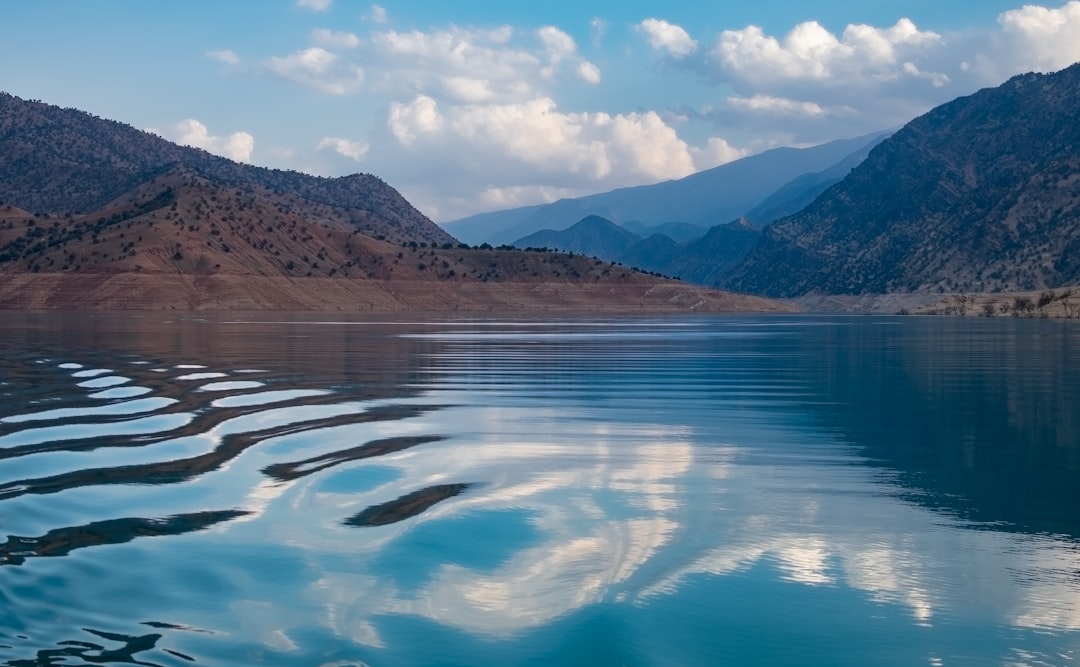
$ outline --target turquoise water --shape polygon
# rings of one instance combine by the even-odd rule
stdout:
[[[1066,665],[1080,663],[1080,329],[1073,322],[1003,319],[736,317],[582,320],[333,321],[326,316],[8,315],[0,321],[0,659],[3,665],[892,665]]]

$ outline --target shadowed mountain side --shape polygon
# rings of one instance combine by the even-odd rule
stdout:
[[[511,243],[520,238],[545,229],[563,230],[589,215],[601,216],[618,224],[633,221],[649,225],[678,221],[706,228],[742,216],[791,180],[801,175],[826,170],[868,145],[880,141],[882,132],[860,137],[835,141],[809,148],[778,148],[744,158],[676,180],[649,185],[624,188],[574,199],[565,199],[539,207],[534,206],[482,214],[442,224],[449,232],[470,243],[489,242],[493,244]],[[474,233],[488,232],[487,236],[469,236]]]
[[[442,243],[454,240],[406,201],[397,191],[372,174],[356,174],[339,178],[323,178],[292,171],[273,170],[235,162],[195,148],[179,146],[157,136],[118,122],[102,119],[76,109],[65,109],[0,93],[0,202],[43,214],[87,213],[101,207],[161,173],[179,166],[197,173],[220,186],[240,189],[273,205],[284,207],[311,221],[340,222],[372,235],[384,235],[392,239]]]
[[[1080,100],[1080,68],[1080,63],[1055,74],[1027,74],[932,109],[877,146],[864,162],[805,209],[768,227],[753,252],[723,285],[730,288],[777,296],[794,296],[811,293],[860,294],[900,292],[1025,291],[1073,284],[1080,280],[1080,123],[1076,123]]]
[[[709,286],[716,286],[727,272],[739,264],[754,247],[761,235],[761,230],[745,220],[737,220],[726,224],[713,227],[700,239],[684,246],[679,254],[673,258],[667,269],[660,272],[697,284]]]
[[[670,275],[673,266],[686,248],[664,234],[655,233],[636,242],[618,256],[619,261],[627,265],[662,274]]]
[[[786,184],[745,214],[744,218],[759,226],[764,226],[776,220],[796,213],[806,207],[830,187],[839,182],[868,157],[871,150],[888,136],[882,134],[873,141],[831,167],[823,171],[804,174]]]
[[[431,486],[405,495],[386,503],[369,507],[345,521],[345,525],[361,527],[370,527],[387,525],[417,516],[442,501],[458,495],[473,485],[464,483],[455,483]]]

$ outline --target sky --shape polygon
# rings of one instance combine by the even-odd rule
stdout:
[[[510,2],[487,0],[385,0],[377,4],[347,0],[188,0],[182,2],[39,0],[4,3],[0,11],[0,91],[79,109],[247,163],[334,177],[362,171],[380,176],[435,221],[677,178],[777,146],[805,146],[900,126],[937,105],[1028,71],[1055,71],[1080,60],[1080,0],[1040,5],[998,0],[723,1],[664,0]]]

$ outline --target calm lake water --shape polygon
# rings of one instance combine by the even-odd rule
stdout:
[[[472,320],[420,322],[333,321],[328,317],[1,314],[0,334],[0,664],[7,665],[647,665],[1080,665],[1080,327],[1074,322],[1003,319],[716,317],[556,321]]]

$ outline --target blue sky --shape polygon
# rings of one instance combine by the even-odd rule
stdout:
[[[0,89],[18,96],[78,108],[254,164],[333,176],[362,171],[382,176],[437,222],[473,213],[675,178],[778,145],[808,145],[897,126],[942,102],[1001,82],[1017,72],[1058,70],[1080,59],[1080,0],[1039,5],[1000,1],[881,0],[804,2],[769,0],[750,2],[653,1],[516,3],[488,0],[457,3],[415,0],[374,4],[347,0],[195,0],[184,2],[38,0],[4,4],[0,34]]]

